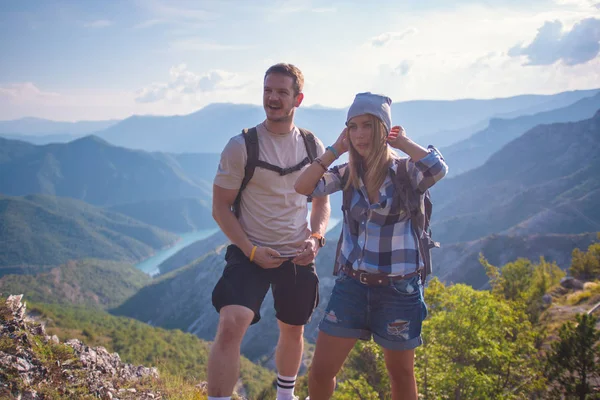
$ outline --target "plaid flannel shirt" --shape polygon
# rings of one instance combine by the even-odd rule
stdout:
[[[394,198],[395,188],[393,177],[396,173],[397,164],[393,162],[379,191],[379,201],[371,205],[364,184],[361,179],[359,189],[353,189],[350,209],[344,216],[341,250],[336,262],[346,266],[371,273],[384,273],[390,275],[403,275],[413,272],[423,265],[418,256],[418,248],[410,220],[404,211],[398,207],[399,200]],[[415,163],[408,162],[408,172],[412,187],[419,192],[423,193],[446,175],[448,168],[441,154],[431,145],[428,155]],[[320,180],[313,193],[315,197],[328,195],[343,189],[342,178],[348,163],[329,169]]]

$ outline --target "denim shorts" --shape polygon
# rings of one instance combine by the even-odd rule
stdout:
[[[427,315],[427,307],[424,301],[423,292],[423,287],[420,276],[397,281],[387,286],[368,286],[342,273],[337,279],[334,288],[323,318],[319,326],[320,331],[332,336],[370,340],[372,336],[374,341],[384,348],[392,350],[406,350],[413,349],[422,344],[421,331],[423,321]]]

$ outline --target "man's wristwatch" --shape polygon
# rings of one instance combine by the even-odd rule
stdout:
[[[325,237],[323,236],[319,233],[313,233],[309,236],[316,238],[319,245],[319,247],[324,247],[325,243]]]

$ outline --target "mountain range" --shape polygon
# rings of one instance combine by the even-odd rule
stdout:
[[[490,156],[499,150],[505,145],[529,130],[539,125],[550,124],[560,122],[574,122],[593,117],[600,108],[600,93],[591,97],[582,99],[568,106],[538,113],[532,115],[520,116],[512,119],[496,118],[491,119],[488,126],[484,129],[461,141],[440,149],[446,160],[452,167],[449,172],[449,176],[456,176],[484,164]]]
[[[37,144],[45,144],[54,141],[72,140],[74,130],[81,135],[92,133],[115,145],[141,150],[180,153],[185,152],[220,153],[230,137],[239,133],[243,128],[254,126],[264,119],[264,112],[261,106],[245,104],[214,103],[188,115],[174,116],[133,116],[121,121],[106,121],[106,126],[99,130],[97,122],[90,123],[87,129],[75,128],[72,124],[59,131],[57,122],[49,121],[47,127],[40,125],[42,120],[34,120],[38,126],[35,136],[32,122],[28,119],[13,121],[0,121],[0,136],[16,139],[33,141]],[[598,93],[598,89],[558,93],[550,95],[524,95],[495,99],[425,100],[397,102],[392,105],[393,123],[402,125],[413,139],[424,139],[427,145],[445,146],[468,137],[486,127],[491,118],[511,118],[561,108]],[[301,107],[296,112],[296,124],[311,130],[325,143],[333,143],[343,128],[346,115],[346,108]]]
[[[106,129],[120,121],[118,120],[86,121],[69,122],[61,121],[55,121],[39,118],[28,117],[20,119],[0,121],[0,132],[10,134],[29,135],[33,136],[56,135],[85,135]]]
[[[95,205],[106,206],[152,200],[162,200],[189,197],[210,198],[212,183],[201,178],[205,172],[213,175],[218,163],[218,156],[201,154],[182,156],[180,161],[177,156],[163,153],[151,153],[114,146],[96,136],[87,136],[67,143],[37,146],[0,138],[0,145],[3,162],[0,166],[0,191],[5,194],[15,196],[37,193],[76,198]],[[194,169],[189,175],[187,168]]]
[[[454,243],[474,240],[491,234],[512,231],[532,234],[589,232],[600,228],[597,207],[600,196],[598,190],[600,186],[600,111],[593,118],[577,122],[540,125],[514,140],[497,152],[482,166],[453,178],[444,179],[432,188],[432,195],[435,200],[435,208],[432,226],[436,239],[444,243]]]

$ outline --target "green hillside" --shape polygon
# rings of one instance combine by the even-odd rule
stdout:
[[[53,268],[49,271],[33,275],[17,274],[6,275],[0,278],[0,293],[17,293],[34,302],[92,306],[106,308],[115,307],[134,294],[151,281],[150,276],[128,264],[119,262],[85,259],[87,260],[70,261],[63,265]]]
[[[73,259],[93,258],[134,262],[150,256],[158,249],[165,247],[177,239],[175,235],[135,220],[126,216],[98,208],[77,200],[44,195],[31,195],[23,197],[12,197],[0,195],[0,244],[0,267],[27,265],[59,265]]]

